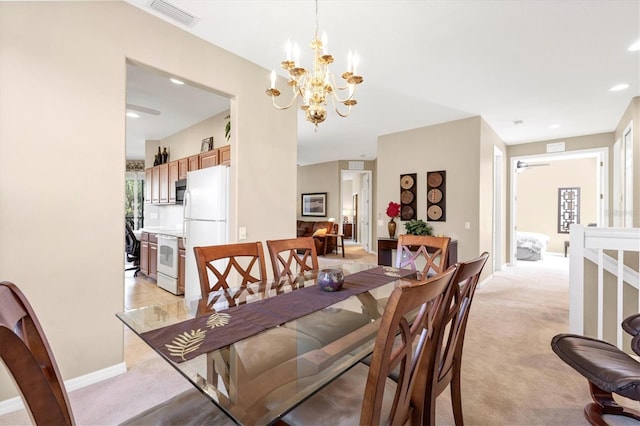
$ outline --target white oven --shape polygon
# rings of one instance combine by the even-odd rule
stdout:
[[[162,234],[157,234],[157,285],[162,288],[174,294],[178,294],[178,259],[179,255],[178,248],[178,238],[174,236]]]

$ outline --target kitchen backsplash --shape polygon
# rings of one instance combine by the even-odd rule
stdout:
[[[181,229],[183,226],[183,205],[156,205],[146,204],[144,211],[144,228],[153,227],[160,227],[170,229]]]

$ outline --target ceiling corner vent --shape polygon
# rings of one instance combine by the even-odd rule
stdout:
[[[186,26],[194,26],[200,19],[182,9],[164,0],[152,0],[148,2],[148,7],[153,10]]]

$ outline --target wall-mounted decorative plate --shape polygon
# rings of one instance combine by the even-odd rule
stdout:
[[[407,190],[403,190],[401,193],[401,202],[404,204],[410,204],[414,199],[415,198],[414,195],[411,191]]]
[[[401,178],[401,184],[400,182],[401,188],[402,188],[407,190],[413,188],[413,187],[415,183],[415,178],[411,175],[403,175]]]
[[[417,183],[417,174],[413,173],[414,174],[404,174],[400,176],[400,204],[401,206],[400,219],[404,221],[418,218],[417,217]]]
[[[437,221],[442,217],[442,209],[437,205],[433,205],[429,207],[427,212],[428,220]]]
[[[427,221],[446,221],[446,171],[434,171],[430,172],[427,172]]]

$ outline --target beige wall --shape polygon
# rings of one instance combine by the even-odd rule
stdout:
[[[168,148],[169,154],[169,161],[171,161],[197,154],[201,151],[202,140],[212,136],[214,137],[214,149],[230,144],[224,137],[224,130],[227,120],[225,118],[229,113],[229,111],[225,111],[202,121],[165,138],[160,141],[147,141],[146,146],[145,166],[149,167],[153,166],[154,158],[159,146]]]
[[[298,197],[296,209],[298,219],[308,221],[325,221],[333,217],[338,223],[341,219],[340,202],[340,175],[337,161],[297,167],[297,189]],[[302,216],[301,203],[301,194],[305,193],[327,193],[327,202],[326,209],[327,215],[323,217],[307,216]],[[291,223],[292,228],[295,228],[295,223]]]
[[[483,276],[487,276],[487,271],[493,271],[494,256],[500,256],[497,264],[501,266],[507,262],[507,255],[505,235],[506,231],[506,219],[507,215],[506,204],[507,172],[506,147],[504,143],[491,127],[481,118],[480,139],[480,164],[479,187],[480,192],[479,207],[479,254],[485,251],[489,252],[491,255],[483,272]],[[500,163],[496,166],[501,170],[501,183],[496,194],[494,179],[494,165],[496,161]],[[500,216],[495,222],[500,232],[494,231],[494,197],[497,197],[500,207],[500,212],[495,212]],[[499,235],[499,240],[495,244],[499,249],[499,253],[494,253],[494,232]],[[496,158],[495,153],[496,148],[503,154]]]
[[[230,106],[232,120],[231,209],[231,241],[237,240],[237,226],[246,226],[249,241],[294,235],[296,192],[296,111],[276,111],[263,93],[268,71],[122,2],[0,2],[0,217],[0,279],[16,282],[30,299],[47,334],[64,378],[71,379],[123,362],[123,326],[114,315],[123,309],[123,261],[126,62],[128,58],[233,96]],[[0,376],[0,401],[16,394],[10,380]]]
[[[487,227],[491,230],[491,222],[486,222],[486,204],[479,199],[485,196],[485,191],[493,192],[488,170],[488,149],[483,144],[489,145],[490,134],[481,146],[481,132],[482,120],[479,116],[465,119],[378,137],[377,166],[377,200],[375,206],[374,215],[383,222],[383,226],[377,228],[378,235],[385,235],[388,219],[384,211],[390,201],[399,202],[400,194],[399,178],[402,173],[417,173],[417,194],[418,218],[426,221],[426,172],[437,170],[446,170],[446,222],[429,222],[433,225],[435,234],[443,234],[458,240],[458,260],[475,258],[484,250],[491,251],[491,243],[486,241],[483,232],[481,241],[481,228]],[[404,222],[400,221],[396,234],[405,233]],[[465,222],[469,222],[470,229],[465,229]],[[486,268],[485,275],[490,273],[490,268]]]
[[[341,170],[349,170],[349,160],[342,160],[338,161],[302,166],[298,166],[297,183],[298,200],[296,208],[298,219],[310,221],[319,221],[326,220],[332,217],[336,219],[336,223],[342,223],[342,212],[340,200],[347,200],[351,205],[352,201],[352,193],[361,193],[361,179],[355,179],[349,183],[350,189],[348,193],[341,193],[346,190],[342,185],[341,178],[342,180]],[[301,207],[300,203],[301,193],[327,192],[327,200],[328,206],[326,218],[320,217],[301,216]],[[372,179],[372,187],[371,202],[375,204],[375,198],[377,193],[376,182],[376,161],[363,161],[363,171],[371,171]],[[371,240],[372,242],[372,250],[376,250],[376,238],[374,233]],[[358,229],[358,235],[361,235],[361,230]],[[361,196],[357,202],[361,203]],[[359,223],[354,226],[360,226]]]
[[[597,190],[597,162],[595,158],[583,158],[556,161],[550,162],[548,166],[530,167],[517,176],[517,229],[521,231],[541,233],[550,237],[548,248],[549,252],[564,253],[564,240],[569,240],[569,234],[558,233],[558,188],[569,187],[580,187],[580,223],[585,226],[597,222],[598,197]]]

